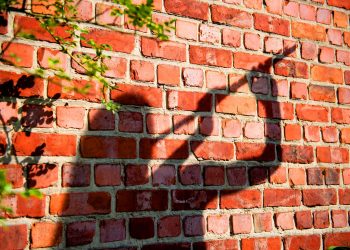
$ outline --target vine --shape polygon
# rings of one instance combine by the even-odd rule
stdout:
[[[85,35],[90,32],[85,28],[81,27],[76,4],[80,0],[56,0],[52,1],[40,0],[32,0],[31,4],[24,0],[20,1],[14,0],[0,0],[0,14],[12,11],[21,13],[34,18],[40,25],[50,36],[61,52],[68,56],[73,62],[80,66],[91,81],[101,84],[100,92],[102,104],[109,110],[115,112],[120,108],[119,104],[109,100],[105,95],[107,89],[113,89],[118,88],[107,79],[103,74],[109,69],[103,60],[110,58],[104,51],[111,50],[111,46],[107,44],[99,44],[92,39],[87,40]],[[127,16],[130,24],[138,28],[147,27],[155,37],[161,40],[167,40],[170,32],[174,27],[174,20],[160,24],[156,22],[152,19],[153,5],[153,0],[148,0],[144,3],[140,4],[135,4],[130,0],[112,0],[110,12],[113,17]],[[43,78],[70,90],[83,94],[87,93],[90,86],[86,85],[80,88],[63,86],[62,81],[72,81],[71,76],[60,66],[60,60],[56,58],[48,58],[48,69],[40,68],[29,70],[18,65],[22,59],[15,54],[10,54],[11,60],[4,56],[10,45],[15,39],[20,38],[35,40],[35,35],[27,32],[22,32],[20,27],[0,53],[0,62],[17,68],[33,77]],[[4,213],[10,213],[11,209],[5,206],[1,205],[1,201],[5,198],[15,193],[11,185],[7,180],[4,170],[0,170],[0,211]],[[81,41],[85,42],[95,51],[91,54],[75,53],[78,46]],[[27,189],[19,194],[26,197],[33,196],[40,197],[41,193],[35,189]],[[63,27],[68,36],[63,37],[55,31]],[[17,130],[20,125],[13,123],[13,129]],[[11,146],[6,149],[11,155]],[[24,162],[20,163],[16,158],[16,162],[22,166]],[[110,25],[106,28],[112,28]],[[89,21],[93,21],[95,17]]]

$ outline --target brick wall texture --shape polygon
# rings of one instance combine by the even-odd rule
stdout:
[[[105,60],[110,69],[104,74],[119,88],[106,92],[110,99],[123,105],[116,115],[104,109],[100,102],[99,85],[93,82],[85,95],[46,80],[33,78],[9,65],[0,64],[1,117],[0,154],[4,155],[5,145],[12,145],[13,158],[5,158],[0,168],[7,170],[7,177],[19,191],[24,185],[39,188],[45,196],[41,199],[33,198],[25,199],[17,194],[5,199],[5,204],[14,208],[6,221],[7,227],[0,227],[0,249],[32,249],[37,248],[147,250],[231,250],[298,249],[319,250],[334,245],[350,246],[350,175],[349,160],[350,138],[350,34],[349,30],[350,0],[155,0],[154,19],[162,22],[176,17],[176,30],[172,31],[169,41],[157,41],[146,28],[135,30],[125,17],[112,18],[106,13],[111,3],[94,0],[78,1],[80,25],[90,29],[86,37],[100,43],[109,43],[113,50],[106,52],[111,58]],[[32,17],[13,11],[2,15],[0,44],[4,49],[16,31],[35,33],[37,40],[17,39],[12,42],[4,56],[12,61],[11,53],[16,53],[22,60],[17,63],[28,69],[47,68],[49,57],[59,57],[61,66],[75,79],[67,86],[82,86],[90,81],[81,68],[60,52],[52,39]],[[85,41],[80,41],[76,53],[93,53]],[[11,129],[10,122],[18,120],[25,129]],[[25,161],[23,169],[15,160]]]

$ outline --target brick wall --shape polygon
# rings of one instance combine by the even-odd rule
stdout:
[[[106,74],[119,88],[106,94],[123,106],[117,114],[106,111],[100,103],[99,86],[93,83],[86,96],[49,82],[27,76],[11,66],[0,64],[1,124],[8,124],[17,119],[23,124],[24,130],[0,130],[0,155],[8,144],[13,145],[13,158],[4,158],[2,166],[16,189],[26,185],[41,189],[44,199],[11,196],[5,201],[14,211],[7,221],[8,227],[0,229],[0,249],[60,248],[169,250],[250,249],[324,249],[332,245],[350,246],[350,171],[349,167],[350,119],[350,37],[349,26],[350,2],[346,0],[216,0],[156,0],[154,18],[161,21],[177,18],[176,29],[168,42],[158,42],[145,28],[135,32],[124,18],[113,19],[105,13],[88,23],[95,13],[104,13],[109,3],[92,0],[81,0],[79,4],[79,17],[90,30],[88,37],[112,46]],[[32,18],[15,12],[2,15],[0,43],[3,49],[18,28],[35,33],[37,40],[17,39],[10,46],[5,56],[11,60],[11,51],[23,59],[18,63],[27,68],[48,67],[47,58],[55,56],[61,58],[61,64],[75,79],[69,86],[83,86],[89,80],[82,69],[57,50],[52,40]],[[77,52],[93,53],[86,43],[81,42]],[[14,160],[26,161],[24,170]],[[103,28],[105,24],[113,26],[114,30]]]

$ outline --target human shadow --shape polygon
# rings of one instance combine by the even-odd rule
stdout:
[[[282,161],[280,148],[281,132],[280,121],[284,119],[284,107],[278,101],[278,86],[271,73],[272,67],[294,52],[296,48],[291,47],[281,55],[274,56],[263,62],[254,64],[249,68],[249,72],[235,80],[234,84],[228,90],[205,93],[198,99],[183,100],[192,107],[189,111],[181,105],[167,106],[172,114],[177,114],[175,110],[185,111],[186,116],[179,116],[170,129],[161,133],[147,131],[148,127],[157,126],[157,120],[144,123],[148,115],[164,111],[153,107],[158,96],[148,92],[149,88],[128,91],[120,85],[119,89],[112,91],[111,98],[123,105],[117,116],[104,110],[88,110],[91,117],[87,130],[82,135],[80,130],[68,130],[63,133],[79,133],[78,147],[79,153],[71,156],[71,160],[56,162],[41,159],[52,146],[53,141],[47,140],[28,151],[21,151],[21,145],[10,145],[12,157],[20,153],[21,157],[34,156],[21,163],[27,166],[23,172],[27,187],[48,188],[53,186],[58,193],[49,194],[49,212],[57,225],[55,237],[48,243],[59,248],[138,249],[235,249],[235,241],[219,240],[213,241],[205,239],[205,233],[214,233],[208,227],[204,210],[213,211],[217,209],[247,209],[263,207],[261,192],[258,187],[270,181],[274,183],[273,177]],[[31,135],[30,128],[49,128],[53,122],[52,100],[48,101],[35,94],[22,94],[28,89],[35,89],[35,81],[29,77],[12,75],[10,79],[1,79],[0,91],[9,108],[17,103],[12,98],[28,98],[18,111],[22,114],[20,119],[15,115],[9,119],[2,118],[2,123],[7,126],[10,122],[20,122],[24,128],[23,137]],[[224,141],[218,141],[218,137],[212,132],[218,128],[212,117],[244,122],[244,117],[253,118],[248,120],[263,126],[263,135],[249,137],[236,122],[225,125],[230,126]],[[245,110],[243,99],[230,105],[226,100],[237,97],[248,96],[253,98],[253,110]],[[192,133],[184,132],[193,121],[209,119],[205,126],[200,124]],[[27,216],[37,218],[45,217],[45,212],[33,213],[26,211],[9,217]],[[231,226],[225,225],[226,230],[222,235],[227,239],[236,234]],[[174,90],[158,88],[162,94],[166,92],[168,100]],[[21,85],[21,78],[30,79],[29,84]],[[43,206],[43,203],[31,202],[31,206]],[[1,152],[10,147],[2,143]],[[13,158],[4,159],[3,163],[8,164]],[[114,136],[115,127],[118,127],[118,135]],[[60,93],[54,93],[55,99],[60,97]],[[7,137],[8,141],[13,143],[13,138]],[[61,176],[61,181],[54,177]]]

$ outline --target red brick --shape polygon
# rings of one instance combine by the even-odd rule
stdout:
[[[174,133],[177,134],[194,134],[195,132],[195,117],[191,116],[183,115],[174,115],[173,118]]]
[[[155,232],[154,231],[154,222],[152,217],[144,217],[140,218],[130,218],[129,223],[129,232],[131,237],[137,239],[146,239],[154,237]]]
[[[42,155],[47,156],[74,156],[76,153],[76,135],[52,134],[36,133],[32,133],[28,135],[24,132],[19,132],[14,135],[13,140],[14,150],[18,156],[38,156]]]
[[[2,12],[1,14],[0,12],[0,17],[2,21],[0,25],[0,34],[5,35],[8,31],[7,25],[8,23],[8,13],[6,12]]]
[[[200,215],[198,216],[186,216],[183,221],[184,233],[184,235],[188,237],[193,236],[200,236],[205,234],[206,232],[206,225],[204,216]]]
[[[337,62],[340,62],[348,66],[350,66],[350,52],[342,50],[337,50],[336,52],[336,56]]]
[[[342,176],[343,174],[343,183],[346,185],[350,184],[350,169],[343,169],[342,173],[343,172]]]
[[[176,31],[175,29],[176,35],[177,37],[185,39],[192,40],[196,41],[198,38],[198,27],[197,23],[181,20],[176,20]]]
[[[314,149],[310,146],[288,145],[282,145],[277,148],[278,150],[278,157],[281,162],[287,162],[304,164],[311,163],[314,161],[313,150]]]
[[[296,38],[303,38],[311,40],[320,41],[325,41],[326,39],[326,29],[322,26],[305,23],[292,21],[292,36]]]
[[[305,20],[312,21],[316,21],[316,7],[314,6],[302,4],[300,4],[299,7],[300,18]]]
[[[331,11],[326,9],[318,8],[317,11],[317,22],[325,24],[331,24],[331,19],[332,13]]]
[[[269,170],[269,179],[270,183],[275,184],[282,184],[287,182],[287,178],[286,169],[285,167],[278,166],[276,167],[270,167]]]
[[[274,161],[276,157],[275,154],[275,145],[273,144],[252,143],[236,142],[236,149],[237,157],[236,155],[237,160],[254,161]]]
[[[56,164],[32,164],[27,166],[28,170],[28,176],[27,178],[28,186],[32,188],[44,188],[48,187],[53,186],[57,183],[58,179],[58,165]]]
[[[38,222],[33,224],[31,231],[31,247],[33,248],[50,247],[59,245],[62,239],[62,230],[63,228],[62,223],[44,222]]]
[[[62,186],[65,187],[80,187],[89,186],[90,184],[90,165],[75,164],[69,163],[64,163],[62,167]]]
[[[153,63],[145,61],[140,61],[132,60],[130,63],[130,75],[131,79],[139,81],[146,81],[153,82],[154,80],[154,67]]]
[[[196,158],[208,160],[210,159],[213,160],[229,160],[233,159],[234,155],[234,148],[232,143],[221,142],[209,141],[192,141],[191,144],[191,149]]]
[[[57,124],[59,127],[68,128],[72,128],[81,129],[84,127],[84,123],[85,109],[81,107],[74,107],[58,106],[56,109],[56,120]]]
[[[141,113],[135,112],[122,112],[122,111],[118,113],[119,119],[119,123],[118,125],[119,131],[123,132],[127,132],[140,133],[143,131],[143,118]]]
[[[67,66],[67,62],[68,60],[67,55],[62,52],[61,52],[58,50],[51,49],[47,48],[39,48],[37,52],[37,56],[39,65],[42,67],[47,69],[51,68],[56,69],[61,69],[66,70]],[[49,63],[50,58],[51,59],[59,60],[58,64],[57,64],[52,67]]]
[[[343,36],[344,34],[344,42],[349,48],[350,46],[350,32],[344,32]]]
[[[320,140],[320,127],[316,126],[304,126],[304,140],[310,142],[319,142]]]
[[[281,229],[284,230],[289,230],[294,228],[294,213],[290,212],[283,212],[275,214],[275,221],[276,227]]]
[[[94,169],[95,179],[95,184],[98,186],[117,186],[121,184],[121,169],[120,165],[102,164],[97,164],[99,165],[95,165]]]
[[[348,232],[337,232],[339,233],[334,232],[332,233],[326,233],[324,239],[324,245],[327,249],[328,248],[332,246],[339,246],[350,247],[350,243],[349,239],[350,237],[350,233]],[[345,4],[347,4],[346,2]]]
[[[314,228],[318,229],[321,228],[328,228],[330,226],[329,215],[329,211],[327,210],[323,210],[325,211],[314,211]]]
[[[131,53],[134,49],[135,45],[135,39],[134,35],[125,33],[122,33],[117,31],[97,29],[93,28],[95,29],[90,29],[88,33],[82,36],[86,39],[81,41],[81,45],[85,47],[90,47],[92,46],[87,43],[90,39],[93,39],[96,44],[99,45],[106,43],[106,37],[108,37],[108,43],[111,47],[111,50],[114,51],[127,53]]]
[[[64,99],[83,100],[93,102],[101,102],[102,98],[101,88],[100,84],[96,81],[89,81],[81,79],[77,79],[67,80],[56,77],[52,77],[54,78],[49,78],[48,89],[48,97],[55,99],[59,98]],[[87,88],[85,87],[90,86],[85,94],[77,90]]]
[[[328,120],[328,108],[320,106],[304,104],[297,104],[296,111],[298,118],[302,120],[309,121],[327,122]]]
[[[244,128],[244,133],[245,137],[252,139],[260,139],[264,138],[264,125],[263,123],[255,122],[247,122]]]
[[[250,93],[250,88],[249,88],[247,76],[242,74],[238,74],[232,73],[233,74],[229,74],[229,89],[231,92]]]
[[[175,169],[173,165],[154,165],[156,166],[152,166],[152,182],[153,186],[165,185],[167,186],[174,185],[176,182],[176,173]]]
[[[215,5],[211,5],[211,16],[212,20],[214,23],[218,23],[225,24],[242,28],[248,28],[252,27],[253,21],[253,19],[250,13],[243,11],[238,9],[230,8],[223,6]],[[238,15],[241,18],[237,18]]]
[[[10,125],[15,122],[18,121],[18,115],[19,111],[16,103],[6,102],[0,102],[1,114],[0,112],[1,117],[0,124],[3,125]],[[35,125],[37,125],[38,121],[36,123],[32,124],[30,124],[31,120],[29,116],[28,115],[27,120],[28,125],[31,125],[35,127]],[[35,119],[40,121],[40,115],[43,115],[36,111],[38,117]],[[39,105],[39,111],[41,106],[41,109],[42,109],[45,107]],[[51,117],[52,115],[52,110],[51,112]]]
[[[197,185],[202,183],[202,179],[201,168],[199,165],[181,165],[183,166],[179,166],[179,179],[182,185]]]
[[[254,13],[254,28],[265,32],[273,33],[285,36],[289,36],[290,34],[290,21],[271,16],[270,16],[263,14]]]
[[[340,183],[340,170],[338,169],[331,168],[327,168],[325,171],[325,180],[327,185],[339,185]]]
[[[229,167],[231,168],[226,168],[226,172],[228,183],[231,186],[245,186],[247,182],[247,177],[246,168],[244,167]]]
[[[260,50],[261,48],[261,43],[260,36],[259,34],[251,33],[244,33],[244,45],[246,49],[255,50]]]
[[[199,132],[204,135],[211,135],[215,136],[219,135],[220,127],[220,122],[218,118],[216,117],[201,117],[198,119],[199,127]]]
[[[272,140],[281,140],[281,129],[279,124],[275,123],[265,123],[265,137],[266,137]]]
[[[294,118],[293,105],[292,103],[288,103],[272,101],[260,101],[259,99],[258,104],[258,111],[259,117],[267,118],[284,119],[288,119],[290,120]]]
[[[251,186],[255,185],[258,185],[266,183],[268,179],[267,173],[267,169],[263,167],[252,167],[248,169],[249,181],[249,182]]]
[[[3,156],[7,151],[7,138],[5,133],[0,133],[0,156]]]
[[[343,73],[341,69],[337,68],[333,68],[317,65],[315,65],[311,67],[311,76],[313,80],[317,81],[333,83],[338,84],[342,84],[343,82]]]
[[[80,152],[82,157],[89,158],[117,158],[128,159],[136,157],[136,142],[134,138],[115,137],[105,136],[82,136],[80,140]]]
[[[332,120],[332,122],[335,122],[341,124],[350,124],[350,109],[336,108],[332,108],[331,114]]]
[[[212,95],[207,93],[196,92],[174,91],[169,91],[171,92],[167,92],[167,104],[168,108],[173,109],[185,110],[190,111],[210,111],[212,107]]]
[[[245,6],[248,8],[256,9],[260,10],[262,8],[262,4],[263,0],[243,0]]]
[[[294,17],[299,17],[299,3],[291,1],[289,1],[284,3],[283,11],[286,15]]]
[[[333,48],[324,47],[320,47],[320,49],[319,58],[320,62],[327,63],[333,63],[335,59],[334,50]]]
[[[350,189],[339,189],[339,204],[345,205],[349,205],[350,203]]]
[[[126,166],[124,170],[125,184],[126,186],[143,185],[148,183],[150,177],[147,165],[130,165],[130,164]]]
[[[239,191],[229,190],[224,190],[226,191],[221,191],[220,203],[220,207],[223,209],[228,209],[247,208],[253,208],[262,207],[262,193],[258,190],[243,190]]]
[[[122,20],[120,16],[114,16],[113,17],[112,12],[115,8],[116,10],[115,6],[103,3],[96,3],[96,22],[101,25],[112,25],[121,26],[122,22]]]
[[[348,149],[344,148],[332,147],[317,147],[317,160],[318,162],[331,163],[348,163],[349,161],[349,153]]]
[[[224,185],[225,183],[225,170],[223,167],[215,166],[206,166],[204,169],[204,184],[208,186],[215,186]]]
[[[297,236],[289,236],[285,237],[284,246],[286,250],[295,250],[302,249],[319,250],[321,246],[321,237],[318,235],[299,235]]]
[[[165,237],[176,237],[180,235],[181,231],[181,227],[180,216],[165,216],[167,217],[163,217],[158,220],[157,229],[158,233],[158,237],[162,238]]]
[[[209,215],[207,218],[207,231],[211,233],[218,234],[224,234],[228,232],[229,230],[229,215],[225,214],[227,215]]]
[[[253,214],[254,227],[254,231],[257,233],[264,232],[271,232],[272,230],[272,214],[268,212],[264,213],[261,213]]]
[[[5,250],[18,249],[25,249],[28,243],[27,227],[28,226],[24,224],[20,224],[18,225],[7,225],[5,228],[3,225],[0,229],[0,248]]]
[[[283,44],[282,39],[273,37],[265,37],[264,40],[264,51],[270,53],[277,54],[281,54],[283,51]],[[274,1],[272,0],[267,0],[270,1]]]
[[[121,190],[117,191],[116,196],[116,212],[126,212],[147,211],[165,211],[168,207],[168,190],[141,190]]]
[[[51,107],[42,105],[26,104],[25,103],[22,107],[22,117],[21,122],[22,126],[34,128],[34,127],[43,128],[49,128],[53,126],[53,110]],[[14,115],[10,120],[12,119],[12,120],[16,119]],[[0,105],[2,104],[1,102]]]
[[[180,71],[179,67],[171,65],[161,64],[157,66],[157,74],[158,84],[163,84],[173,86],[178,86],[180,83]]]
[[[242,239],[242,245],[241,249],[244,250],[257,250],[280,249],[282,245],[282,242],[280,237],[270,237],[268,238],[246,238]]]
[[[295,212],[295,217],[296,225],[297,229],[301,230],[302,229],[308,229],[313,227],[313,220],[312,216],[311,211],[299,211]]]
[[[321,168],[316,167],[314,168],[308,168],[307,171],[308,184],[311,185],[323,185],[324,176],[323,171]]]
[[[270,84],[270,80],[266,77],[252,77],[251,81],[252,81],[251,91],[256,94],[265,94],[265,95],[269,93]]]
[[[80,221],[76,222],[68,223],[66,231],[67,240],[66,238],[67,244],[66,242],[67,246],[73,246],[84,245],[88,244],[92,242],[95,235],[95,221]]]
[[[310,60],[314,60],[317,56],[317,45],[313,43],[309,42],[302,42],[301,53],[302,58],[305,59]]]
[[[333,19],[334,25],[335,27],[346,28],[348,25],[348,18],[346,13],[341,12],[337,11],[333,11]]]
[[[308,94],[307,85],[306,83],[296,82],[291,82],[290,85],[291,98],[296,99],[301,99],[305,100],[308,99]]]
[[[306,179],[305,170],[300,168],[289,168],[288,175],[289,173],[289,184],[290,182],[291,186],[298,185],[305,185],[306,183]]]
[[[33,59],[34,47],[33,47],[29,45],[17,43],[3,43],[2,45],[2,49],[4,52],[2,56],[2,59],[6,60],[5,63],[19,67],[31,67],[33,62]]]
[[[89,130],[114,130],[115,128],[115,115],[110,111],[102,109],[90,109],[88,115],[89,126]]]
[[[185,44],[169,41],[159,41],[154,39],[143,37],[141,39],[141,51],[144,56],[151,57],[161,58],[166,59],[178,61],[186,61],[186,46]]]
[[[161,244],[156,244],[146,245],[142,247],[142,250],[191,250],[191,244],[189,243],[159,243]],[[128,249],[130,248],[124,249],[126,248],[123,248],[119,250],[136,250],[136,248]]]
[[[233,214],[232,217],[231,222],[232,220],[232,230],[234,234],[251,233],[252,227],[252,218],[250,214]]]
[[[265,0],[266,8],[267,12],[274,14],[281,15],[282,15],[283,3],[285,1],[279,0]]]
[[[229,68],[232,67],[232,60],[233,62],[232,52],[227,50],[205,47],[191,45],[189,49],[190,62],[193,64],[205,65],[223,67]]]
[[[140,140],[139,149],[140,147],[140,158],[147,159],[185,159],[189,156],[188,147],[188,141],[182,140],[170,139],[166,139],[144,138]]]
[[[216,249],[227,249],[238,250],[238,246],[239,244],[238,240],[234,239],[226,239],[222,240],[211,240],[203,242],[195,242],[193,245],[193,250],[197,250]],[[176,248],[176,250],[180,250],[180,248]]]
[[[289,141],[294,140],[300,140],[301,138],[301,126],[297,124],[285,124],[284,131],[285,136],[285,140]]]
[[[280,206],[285,207],[296,206],[300,206],[301,204],[301,193],[299,190],[287,189],[265,189],[264,192],[264,206]]]
[[[328,39],[331,44],[338,45],[342,45],[342,32],[338,30],[330,29],[328,29],[327,33]]]
[[[259,55],[255,55],[242,52],[235,52],[234,55],[234,67],[236,68],[249,70],[254,71],[258,71],[266,73],[270,73],[272,64],[272,60],[271,57]]]
[[[216,112],[223,113],[233,114],[248,115],[252,116],[256,115],[257,110],[255,98],[251,97],[235,96],[220,95],[216,95]]]
[[[183,81],[185,86],[194,87],[202,87],[203,85],[204,79],[204,75],[202,70],[201,69],[189,68],[183,68],[182,73]]]
[[[213,71],[206,71],[206,75],[205,73],[206,79],[206,87],[212,89],[224,89],[225,91],[227,84],[227,78],[225,74],[221,72]]]
[[[303,195],[303,201],[304,205],[309,206],[318,206],[316,205],[324,206],[333,205],[337,203],[337,199],[336,190],[334,189],[304,189],[303,191],[302,189]]]
[[[106,219],[108,220],[104,220],[100,221],[100,239],[102,243],[107,242],[120,241],[125,239],[126,237],[126,229],[125,220],[123,219]]]
[[[309,78],[309,68],[307,64],[303,62],[294,61],[286,59],[282,59],[278,60],[274,60],[274,70],[275,74],[288,77],[302,78],[306,79]]]
[[[347,214],[346,210],[332,210],[331,214],[332,216],[332,222],[333,228],[342,228],[347,227],[348,224],[347,219]]]
[[[222,34],[222,41],[223,45],[226,45],[232,47],[239,47],[241,44],[241,33],[238,31],[232,29],[224,28],[223,27]]]
[[[336,99],[335,94],[335,90],[333,87],[329,87],[316,85],[310,85],[309,87],[310,99],[317,101],[330,102],[335,102]]]
[[[18,194],[12,198],[16,199],[15,200],[16,207],[12,207],[13,211],[13,217],[22,217],[39,218],[45,216],[45,210],[46,206],[45,202],[46,198],[43,194],[41,198],[33,197],[26,198]]]
[[[107,214],[111,212],[111,198],[109,193],[103,192],[78,193],[77,193],[65,193],[55,194],[51,195],[50,200],[50,214],[55,215],[62,215],[66,216],[71,215],[79,215],[102,214]]]
[[[20,36],[23,36],[23,34],[29,35],[33,35],[35,38],[35,40],[39,40],[44,41],[51,42],[55,43],[55,41],[51,34],[42,27],[39,21],[32,17],[22,16],[15,16],[14,23],[14,33],[18,34],[18,32]],[[58,37],[65,40],[71,40],[68,27],[60,25],[53,29],[53,34]]]
[[[7,182],[11,184],[13,188],[17,188],[22,187],[24,182],[23,177],[23,173],[22,166],[18,164],[3,164],[5,165],[0,165],[0,170],[5,172],[5,177]],[[31,177],[30,173],[28,173],[28,178]],[[28,165],[29,169],[31,166],[32,165]],[[29,186],[30,186],[29,182],[28,185]]]
[[[171,127],[171,118],[169,115],[161,114],[147,114],[146,119],[147,132],[151,134],[166,134],[170,133]]]
[[[214,44],[220,44],[221,38],[221,31],[220,29],[216,27],[203,24],[200,25],[199,34],[199,41]]]
[[[346,88],[338,88],[338,102],[341,104],[350,104],[350,89]]]
[[[216,190],[185,190],[181,189],[183,190],[176,190],[172,191],[171,198],[172,196],[172,209],[176,211],[181,210],[197,210],[212,209],[216,209],[218,204],[218,195]]]
[[[194,19],[208,20],[209,8],[209,7],[208,3],[206,3],[196,0],[165,0],[164,3],[165,10],[170,13],[171,13],[187,17],[196,18]]]
[[[103,63],[109,68],[103,73],[101,74],[104,76],[114,78],[125,78],[126,74],[127,66],[127,60],[124,58],[114,57],[110,57],[112,58],[107,58],[103,59]]]

